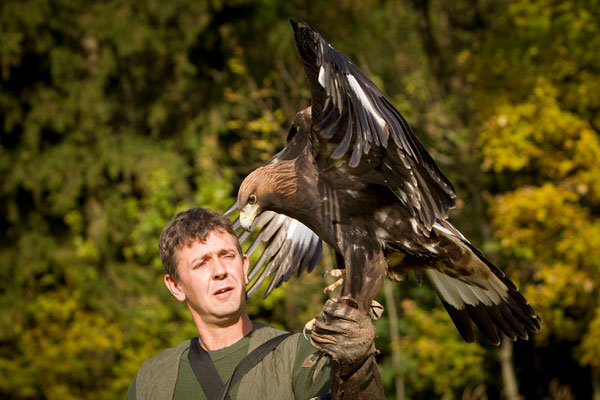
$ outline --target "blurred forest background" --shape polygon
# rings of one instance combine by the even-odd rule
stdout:
[[[544,320],[542,332],[526,343],[505,341],[501,347],[463,342],[427,282],[420,288],[413,278],[398,284],[386,284],[378,299],[387,309],[376,326],[382,376],[389,399],[519,399],[600,399],[600,1],[556,0],[373,0],[325,2],[309,0],[188,0],[164,1],[2,0],[0,10],[0,397],[4,399],[122,399],[143,360],[196,334],[186,307],[176,301],[163,286],[156,240],[163,226],[179,211],[197,205],[224,211],[232,202],[241,179],[282,147],[294,113],[309,105],[309,92],[288,21],[291,16],[305,19],[366,72],[403,114],[457,189],[460,200],[451,217],[453,222],[515,280]],[[248,303],[252,317],[296,331],[322,308],[324,281],[318,273],[335,265],[327,253],[317,272],[285,284],[264,301],[258,295]]]

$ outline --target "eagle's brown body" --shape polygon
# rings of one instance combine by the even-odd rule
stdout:
[[[492,342],[500,343],[496,327],[512,338],[527,338],[527,331],[536,332],[539,328],[539,318],[511,281],[460,234],[447,220],[449,211],[455,204],[456,195],[452,186],[420,143],[404,119],[369,79],[343,55],[326,43],[314,29],[299,21],[292,21],[299,53],[304,63],[312,95],[312,106],[298,113],[291,128],[286,148],[265,165],[251,173],[242,183],[238,195],[241,222],[249,229],[255,217],[266,211],[284,214],[304,224],[335,250],[338,261],[347,271],[342,294],[356,300],[362,310],[367,311],[386,274],[394,277],[415,269],[422,270],[436,290],[465,340],[473,342],[474,336],[470,320],[474,321]],[[386,256],[393,253],[402,255],[389,271]]]

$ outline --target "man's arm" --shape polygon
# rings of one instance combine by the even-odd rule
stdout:
[[[332,369],[331,374],[332,398],[337,400],[344,399],[385,399],[382,383],[374,356],[376,352],[374,343],[375,331],[370,319],[367,315],[359,311],[355,303],[349,299],[331,299],[326,302],[322,312],[316,317],[311,336],[311,341],[314,347],[330,356]]]
[[[293,372],[293,389],[296,400],[306,400],[322,394],[329,393],[331,389],[330,380],[330,371],[331,371],[329,359],[326,355],[316,351],[310,342],[310,340],[303,335],[298,335],[298,340]]]

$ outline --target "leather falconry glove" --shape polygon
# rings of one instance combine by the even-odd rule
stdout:
[[[332,374],[332,399],[381,399],[385,398],[379,373],[375,359],[376,350],[374,342],[375,330],[368,315],[358,310],[357,302],[349,298],[340,299],[329,299],[325,304],[322,312],[317,315],[311,334],[311,342],[315,348],[325,353],[331,358]]]

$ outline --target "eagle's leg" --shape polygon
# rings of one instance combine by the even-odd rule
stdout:
[[[378,320],[381,316],[383,314],[384,308],[380,303],[375,300],[372,300],[369,308],[368,315],[374,320]],[[339,303],[344,303],[353,308],[358,309],[358,303],[353,299],[349,297],[343,296],[338,299],[334,298],[334,300],[341,302]]]
[[[384,308],[380,303],[375,300],[372,300],[369,310],[369,316],[374,320],[378,320],[381,316],[383,314]],[[303,334],[306,338],[306,331],[311,332],[314,326],[315,322],[315,317],[305,324],[303,330]],[[340,303],[345,303],[354,308],[358,308],[356,302],[352,299],[348,297],[343,297],[339,299]],[[338,298],[333,298],[334,301],[338,301]]]
[[[344,252],[344,265],[346,269],[346,274],[343,287],[341,292],[341,296],[346,296],[355,300],[358,304],[360,310],[370,315],[372,303],[383,282],[386,274],[387,266],[386,260],[382,252],[377,243],[373,243],[368,235],[364,234],[346,238],[353,246],[347,246]],[[362,233],[359,229],[357,232]]]

